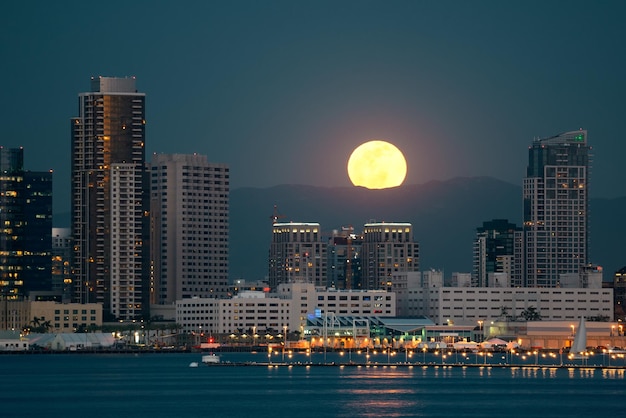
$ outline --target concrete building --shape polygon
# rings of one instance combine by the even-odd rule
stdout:
[[[32,319],[30,312],[30,301],[23,299],[17,299],[3,298],[0,302],[0,331],[5,330],[14,330],[21,331],[23,326],[29,324]]]
[[[229,168],[226,164],[210,163],[205,155],[154,154],[150,165],[151,187],[151,250],[153,266],[151,274],[151,303],[158,305],[172,304],[177,300],[195,297],[203,298],[216,297],[226,297],[228,293],[229,255]]]
[[[52,301],[30,301],[30,312],[28,324],[33,318],[37,318],[40,323],[48,322],[50,326],[49,332],[60,333],[71,333],[87,329],[90,327],[97,327],[102,326],[103,310],[102,305],[97,303],[82,304],[74,303],[60,303]]]
[[[111,163],[110,180],[111,191],[110,196],[110,214],[111,229],[109,234],[110,246],[110,264],[109,268],[110,286],[109,294],[110,300],[109,315],[115,318],[124,319],[141,318],[146,308],[145,304],[149,291],[145,284],[145,260],[141,257],[137,257],[137,245],[142,245],[140,240],[143,235],[145,223],[141,221],[143,217],[142,208],[137,202],[142,202],[144,193],[142,189],[144,173],[131,163]]]
[[[327,258],[326,254],[327,242],[323,241],[320,223],[281,223],[275,222],[272,227],[272,241],[270,246],[269,263],[269,286],[274,290],[282,283],[292,283],[296,282],[311,283],[317,286],[327,287]]]
[[[418,243],[414,241],[412,224],[408,223],[369,223],[364,225],[362,253],[363,289],[385,289],[396,292],[400,295],[406,291],[407,285],[407,275],[402,273],[419,272],[419,248]]]
[[[529,148],[527,172],[523,182],[524,218],[524,240],[523,257],[525,264],[523,275],[523,283],[513,283],[528,287],[556,287],[560,284],[561,274],[578,273],[581,267],[588,264],[589,177],[591,162],[591,147],[587,144],[587,130],[581,130],[564,133],[547,138],[535,139]]]
[[[525,315],[535,313],[543,320],[549,321],[576,320],[582,316],[588,319],[607,320],[613,318],[613,289],[565,288],[469,288],[435,287],[427,288],[417,287],[409,290],[409,310],[414,317],[422,315],[431,318],[436,324],[443,325],[451,322],[457,325],[466,325],[477,324],[481,321],[487,322],[501,320],[524,320]]]
[[[71,221],[74,250],[72,258],[73,301],[83,303],[102,303],[106,320],[130,320],[149,317],[149,199],[145,166],[145,94],[137,91],[134,78],[92,77],[91,91],[78,94],[79,116],[72,119]]]
[[[191,333],[210,333],[218,335],[233,334],[239,343],[245,332],[247,339],[254,332],[264,335],[268,332],[276,333],[285,331],[302,335],[308,318],[321,317],[328,314],[341,315],[389,317],[395,316],[395,294],[381,290],[342,290],[319,288],[310,283],[288,283],[279,285],[276,293],[269,294],[262,291],[244,291],[228,299],[200,298],[185,299],[176,301],[176,322],[181,325],[184,332]]]
[[[182,332],[193,333],[199,333],[219,335],[234,334],[238,339],[252,337],[255,331],[265,333],[269,330],[283,330],[286,326],[288,330],[297,330],[299,322],[293,318],[291,307],[292,301],[269,295],[259,291],[245,291],[228,299],[204,298],[197,298],[185,299],[176,301],[176,322],[181,325]],[[253,340],[248,340],[251,344]]]
[[[453,272],[451,276],[451,281],[450,285],[453,287],[471,287],[472,285],[472,273]]]

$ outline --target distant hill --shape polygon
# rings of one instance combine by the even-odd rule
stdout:
[[[230,210],[230,277],[251,280],[262,279],[267,273],[267,261],[271,236],[271,215],[276,204],[280,213],[286,216],[279,221],[320,222],[323,231],[329,232],[351,224],[360,233],[364,224],[370,221],[409,222],[414,225],[414,236],[420,245],[420,269],[442,269],[446,278],[453,272],[470,272],[472,267],[472,245],[476,228],[493,219],[504,219],[521,226],[522,221],[522,187],[488,177],[473,177],[431,182],[419,185],[408,185],[392,189],[374,190],[352,187],[333,188],[296,185],[284,185],[267,188],[242,188],[231,191]],[[591,261],[605,268],[605,279],[612,277],[613,273],[626,264],[626,225],[623,214],[626,198],[613,199],[591,199]]]
[[[504,219],[521,226],[522,212],[522,187],[488,177],[473,177],[431,182],[419,185],[407,185],[392,189],[375,190],[353,187],[319,187],[299,185],[283,185],[267,188],[242,188],[231,190],[230,203],[230,276],[251,281],[262,279],[266,276],[274,204],[285,217],[278,219],[283,222],[318,222],[325,233],[351,224],[360,233],[364,224],[371,221],[410,222],[414,227],[414,236],[420,245],[420,269],[442,269],[447,278],[453,272],[470,272],[472,265],[472,244],[476,228],[493,219]],[[614,199],[591,199],[590,240],[591,261],[605,268],[604,280],[611,278],[614,272],[626,265],[626,224],[623,213],[626,206],[626,197]],[[54,218],[54,226],[69,227],[69,214],[60,214]]]

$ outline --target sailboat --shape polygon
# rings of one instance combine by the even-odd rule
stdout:
[[[581,317],[578,328],[575,335],[568,357],[571,359],[586,359],[586,355],[587,333],[585,324],[584,317]]]

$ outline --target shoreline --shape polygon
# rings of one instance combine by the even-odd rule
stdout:
[[[522,369],[591,369],[626,370],[626,366],[580,365],[573,364],[553,365],[546,365],[504,364],[460,364],[408,363],[336,363],[332,362],[328,363],[290,363],[274,362],[270,363],[266,362],[232,362],[210,363],[199,363],[199,367],[264,367],[271,368],[296,367],[300,368],[321,367],[337,367],[341,368],[345,367],[364,368],[459,368],[499,368]]]

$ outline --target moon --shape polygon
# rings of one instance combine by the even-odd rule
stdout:
[[[403,153],[395,146],[388,142],[380,140],[371,140],[360,145],[353,151],[348,161],[347,168],[349,177],[354,186],[359,186],[371,189],[382,189],[400,186],[404,182],[407,171],[407,164]]]

